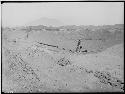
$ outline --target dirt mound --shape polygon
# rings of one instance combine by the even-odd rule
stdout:
[[[117,44],[119,45],[115,45],[109,48],[108,48],[103,52],[101,53],[113,56],[117,56],[123,58],[124,54],[124,45],[122,44]]]

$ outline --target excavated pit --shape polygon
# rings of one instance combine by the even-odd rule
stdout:
[[[124,57],[123,53],[124,49],[122,37],[117,37],[120,39],[115,39],[111,38],[106,40],[102,39],[97,39],[96,35],[90,32],[91,38],[87,36],[82,39],[79,39],[80,35],[75,31],[71,33],[68,30],[68,33],[56,31],[44,31],[40,30],[34,31],[36,30],[32,30],[27,34],[26,30],[20,29],[13,29],[5,29],[2,32],[2,80],[3,78],[2,85],[3,85],[2,90],[4,92],[18,92],[16,93],[25,92],[32,92],[36,93],[45,92],[124,92]],[[87,31],[80,33],[83,35]],[[94,33],[97,34],[99,33]]]

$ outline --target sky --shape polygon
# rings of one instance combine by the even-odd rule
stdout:
[[[108,25],[119,24],[123,24],[124,22],[124,4],[121,2],[58,2],[38,3],[27,3],[23,2],[25,3],[6,3],[2,4],[2,26],[7,26],[12,27],[17,26],[21,26],[25,25],[25,24],[41,18],[44,17],[52,19],[56,19],[62,22],[66,25]]]

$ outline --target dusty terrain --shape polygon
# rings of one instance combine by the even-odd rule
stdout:
[[[2,91],[5,92],[117,92],[123,92],[124,90],[124,46],[123,25],[115,25],[113,26],[92,27],[76,26],[65,26],[55,28],[43,26],[39,26],[8,28],[3,28],[2,31]]]

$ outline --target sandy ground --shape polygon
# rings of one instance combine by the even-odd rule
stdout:
[[[21,32],[21,34],[17,32],[15,33],[14,31],[4,37],[3,36],[2,55],[2,69],[3,71],[2,76],[3,80],[2,82],[3,86],[2,90],[5,92],[116,92],[116,91],[120,92],[124,91],[124,57],[123,53],[124,49],[123,44],[118,44],[106,49],[106,50],[98,53],[80,54],[71,52],[66,50],[62,50],[62,48],[54,48],[46,46],[42,46],[36,42],[39,40],[44,39],[45,42],[47,40],[39,36],[36,40],[37,35],[34,34],[29,37],[29,39],[25,39],[25,32]],[[52,43],[51,40],[48,40],[49,43]],[[16,40],[16,42],[13,41]]]

